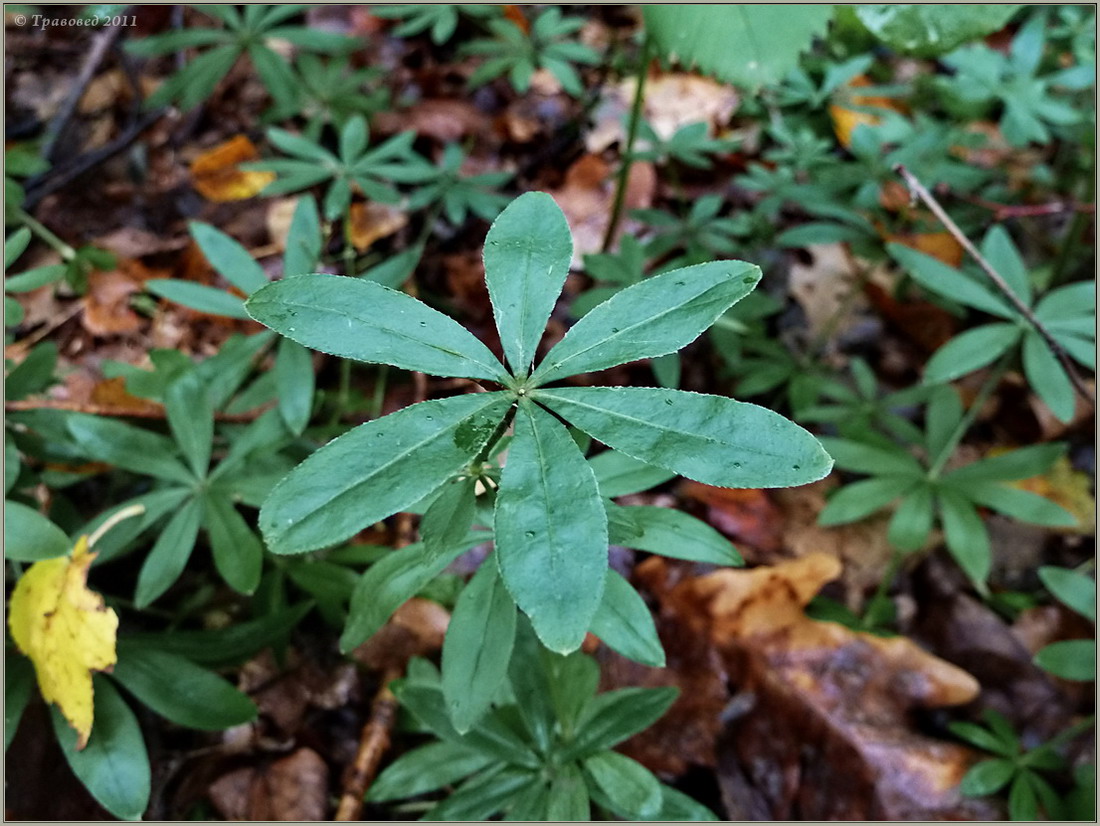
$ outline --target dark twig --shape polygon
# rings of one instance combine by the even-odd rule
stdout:
[[[71,92],[65,100],[47,130],[41,154],[47,161],[54,161],[60,139],[88,86],[100,65],[122,32],[121,26],[108,26],[96,35]]]
[[[1095,204],[1081,203],[1073,201],[1058,201],[1041,204],[1033,204],[1015,205],[996,202],[977,197],[958,195],[961,200],[979,207],[992,211],[994,220],[999,221],[1022,217],[1032,217],[1070,213],[1076,213],[1095,214]]]
[[[919,198],[974,260],[1003,295],[1040,335],[1059,360],[1078,394],[1089,403],[1095,403],[1092,394],[1078,375],[1066,352],[1027,305],[1016,295],[1004,279],[982,255],[950,217],[931,193],[905,166],[899,164],[894,169],[905,181],[911,192]]]
[[[65,186],[77,177],[125,149],[139,137],[141,133],[156,121],[166,112],[165,108],[145,113],[116,138],[98,149],[79,156],[68,164],[53,168],[41,178],[29,184],[23,208],[28,211],[32,209],[46,196]]]

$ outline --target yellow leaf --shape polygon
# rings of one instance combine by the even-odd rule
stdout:
[[[196,157],[190,168],[194,186],[208,201],[223,202],[247,199],[255,196],[277,177],[274,173],[259,171],[246,171],[239,168],[239,164],[249,161],[259,160],[260,156],[252,142],[244,135],[238,135],[233,138]]]
[[[863,107],[892,110],[902,112],[903,108],[894,99],[875,95],[859,94],[856,90],[873,84],[866,76],[858,75],[839,91],[836,97],[837,102],[830,104],[829,111],[839,143],[846,148],[850,148],[852,136],[857,126],[863,124],[874,126],[881,123],[881,117],[871,112],[852,107]]]
[[[66,719],[78,733],[78,749],[86,745],[93,724],[93,694],[92,671],[109,670],[116,661],[117,614],[105,606],[102,596],[87,588],[88,569],[97,554],[90,552],[88,537],[80,537],[70,556],[39,561],[32,565],[16,584],[9,604],[9,627],[17,647],[33,661],[41,694],[47,701],[56,703]]]
[[[1067,510],[1077,519],[1077,526],[1067,531],[1087,535],[1095,532],[1096,522],[1096,501],[1091,492],[1091,480],[1087,473],[1075,470],[1067,457],[1061,456],[1045,474],[1009,483],[1014,487],[1042,496],[1053,501]]]

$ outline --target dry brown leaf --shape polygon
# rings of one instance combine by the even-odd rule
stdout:
[[[325,668],[312,659],[292,648],[285,656],[285,667],[279,668],[268,649],[243,665],[239,675],[239,688],[254,699],[262,716],[271,720],[283,735],[292,735],[297,732],[308,708],[338,708],[348,704],[358,690],[358,678],[353,664],[345,662],[330,668]]]
[[[937,819],[969,816],[988,811],[983,804],[961,800],[956,785],[975,757],[971,749],[925,736],[912,729],[912,708],[933,708],[970,702],[978,693],[978,683],[966,672],[922,650],[907,637],[884,639],[806,617],[804,607],[825,583],[840,575],[841,563],[833,556],[815,553],[793,561],[744,571],[724,570],[698,578],[683,577],[681,569],[654,556],[635,571],[661,603],[661,616],[684,624],[712,642],[737,692],[725,712],[731,721],[719,743],[719,779],[733,819],[744,819],[746,812],[772,819]]]
[[[788,292],[798,302],[806,317],[809,334],[813,337],[829,331],[831,341],[841,337],[865,308],[866,302],[861,295],[850,301],[849,295],[857,286],[859,273],[844,243],[810,245],[805,248],[811,257],[810,264],[795,263],[790,267]]]
[[[888,234],[883,237],[884,242],[902,244],[939,260],[953,267],[958,267],[962,264],[964,250],[959,242],[948,231],[913,233],[901,234]]]
[[[735,541],[746,560],[756,563],[774,561],[783,549],[783,514],[773,501],[769,492],[757,489],[736,489],[715,487],[692,481],[684,481],[678,489],[682,495],[708,505],[707,521]]]
[[[858,88],[873,85],[865,75],[857,75],[840,92],[839,103],[830,104],[829,111],[839,143],[846,148],[850,147],[852,134],[857,127],[862,124],[873,126],[881,124],[881,117],[873,113],[849,108],[850,106],[871,107],[903,112],[904,108],[893,98],[871,95],[862,95],[855,92]]]
[[[656,133],[663,139],[671,138],[677,130],[687,125],[701,121],[708,123],[712,137],[716,126],[725,126],[738,108],[740,100],[737,92],[732,86],[698,75],[686,73],[665,73],[649,78],[644,93],[644,114]],[[621,92],[626,100],[632,100],[636,81],[632,78],[623,82]]]
[[[441,650],[445,633],[450,619],[450,613],[438,603],[420,598],[413,598],[402,605],[382,628],[366,642],[352,652],[352,658],[371,669],[380,672],[392,669],[403,670],[409,659],[415,656],[425,656]]]
[[[898,301],[881,284],[869,283],[864,286],[864,292],[877,313],[895,329],[927,353],[933,353],[953,337],[957,324],[955,318],[940,306],[921,300]]]
[[[207,199],[216,202],[225,202],[247,199],[255,196],[276,178],[275,172],[247,171],[239,169],[239,164],[260,159],[259,151],[245,135],[238,135],[197,156],[190,166],[193,183],[196,190]]]
[[[425,99],[404,110],[379,112],[372,124],[379,132],[387,134],[410,130],[443,143],[458,142],[468,135],[482,135],[490,132],[490,118],[468,100],[443,98],[445,99]]]
[[[609,164],[597,155],[584,155],[574,163],[566,173],[564,186],[550,192],[568,220],[574,241],[573,268],[582,267],[584,254],[600,252],[609,222],[614,194],[614,182]],[[652,163],[636,162],[631,167],[624,195],[624,213],[630,210],[651,206],[656,186],[656,174]],[[629,219],[620,222],[618,237],[625,233],[636,231],[637,225]]]
[[[408,215],[400,208],[373,202],[367,203],[353,203],[350,208],[349,219],[349,235],[353,245],[360,252],[364,252],[376,241],[394,234],[408,224]]]
[[[1061,456],[1045,474],[1010,483],[1010,485],[1050,499],[1070,512],[1078,520],[1075,527],[1061,530],[1086,535],[1094,533],[1096,525],[1096,501],[1092,491],[1093,484],[1089,474],[1074,469],[1066,456]],[[991,451],[991,456],[1006,451]]]
[[[94,271],[89,275],[88,291],[82,300],[84,310],[81,318],[84,329],[96,336],[106,336],[133,333],[142,327],[142,319],[129,306],[130,296],[142,290],[144,282],[152,278],[166,277],[166,272],[151,269],[135,260],[122,259],[118,261],[117,269],[110,271]]]
[[[266,766],[241,768],[222,776],[210,786],[209,795],[211,801],[225,819],[251,821],[321,821],[327,819],[329,772],[325,762],[313,749],[301,748],[291,754]]]
[[[300,199],[296,197],[271,199],[266,212],[266,225],[271,245],[278,251],[285,250],[294,214]]]

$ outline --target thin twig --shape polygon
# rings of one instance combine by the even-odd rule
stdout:
[[[1029,204],[1017,205],[1000,203],[973,196],[957,195],[961,200],[979,207],[992,211],[994,220],[999,221],[1022,217],[1033,217],[1062,214],[1066,212],[1095,214],[1095,205],[1090,203],[1079,203],[1075,201],[1058,201],[1040,204]]]
[[[360,819],[364,795],[375,775],[382,756],[389,747],[391,730],[396,715],[397,703],[394,695],[389,688],[390,682],[400,676],[398,669],[388,669],[383,675],[382,684],[372,703],[370,717],[362,731],[358,749],[345,780],[343,790],[334,821],[355,821]]]
[[[71,91],[48,128],[41,154],[48,161],[54,161],[60,138],[76,110],[78,104],[100,65],[122,32],[122,28],[118,26],[109,26],[96,34],[79,74]]]
[[[976,262],[1003,295],[1040,335],[1061,363],[1077,393],[1090,404],[1095,402],[1092,394],[1077,373],[1066,352],[1027,305],[1017,296],[1004,279],[982,255],[950,217],[927,188],[903,165],[899,164],[894,169],[905,181],[910,190],[921,199],[948,231]]]

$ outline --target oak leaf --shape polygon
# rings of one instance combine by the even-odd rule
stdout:
[[[95,556],[85,535],[78,540],[70,556],[38,561],[30,567],[14,587],[9,608],[9,627],[16,646],[33,661],[41,693],[46,701],[56,703],[64,717],[78,733],[78,750],[86,745],[94,723],[92,672],[109,670],[116,663],[117,614],[105,606],[102,596],[86,588],[88,571]]]

